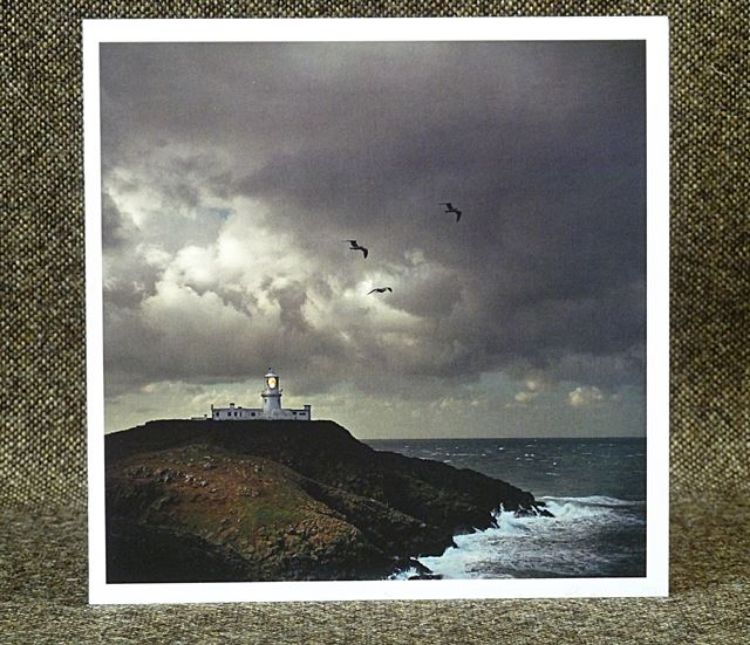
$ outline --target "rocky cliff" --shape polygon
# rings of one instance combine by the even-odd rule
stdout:
[[[509,484],[466,469],[459,470],[445,464],[376,451],[354,439],[346,429],[330,421],[263,421],[229,422],[168,420],[155,422],[106,436],[107,565],[109,582],[377,579],[413,564],[416,556],[441,554],[456,534],[494,525],[492,512],[499,507],[519,513],[547,513],[531,494]]]

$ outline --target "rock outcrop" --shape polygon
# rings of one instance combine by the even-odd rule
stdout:
[[[346,429],[330,421],[264,421],[226,422],[169,420],[155,422],[106,436],[107,577],[109,582],[159,582],[378,579],[412,565],[416,556],[442,554],[456,534],[493,526],[493,513],[501,504],[507,512],[548,514],[531,494],[502,481],[444,464],[376,451],[353,438]],[[417,566],[424,578],[431,573]]]

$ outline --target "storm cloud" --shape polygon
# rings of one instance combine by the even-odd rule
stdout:
[[[408,410],[412,435],[462,434],[488,418],[480,433],[544,433],[642,434],[645,325],[645,52],[643,42],[107,44],[101,50],[105,297],[105,375],[109,428],[122,427],[157,399],[189,414],[203,412],[208,398],[246,390],[252,406],[259,376],[272,363],[297,397],[342,417],[366,435],[389,435],[370,420],[390,408],[403,418]],[[356,239],[371,250],[368,258],[348,249],[347,239]],[[451,201],[464,211],[460,223],[439,204]],[[374,286],[392,286],[393,293],[366,295]],[[600,430],[600,416],[604,410],[615,425]],[[494,411],[515,415],[507,425]]]

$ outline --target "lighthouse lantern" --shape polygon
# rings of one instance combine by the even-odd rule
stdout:
[[[265,381],[265,388],[261,395],[263,402],[263,410],[265,418],[272,418],[281,414],[281,390],[279,386],[279,380],[278,375],[270,366],[264,377]]]

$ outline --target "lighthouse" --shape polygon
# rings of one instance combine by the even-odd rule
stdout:
[[[301,409],[284,409],[281,405],[282,392],[278,375],[270,366],[264,377],[264,390],[260,393],[263,403],[263,408],[248,408],[230,403],[228,408],[211,406],[211,413],[210,418],[216,421],[278,420],[310,421],[312,417],[311,405],[305,404]]]
[[[270,367],[264,376],[265,382],[265,389],[260,393],[263,401],[263,412],[265,418],[277,418],[280,416],[282,391],[279,386],[279,381],[278,374]]]

